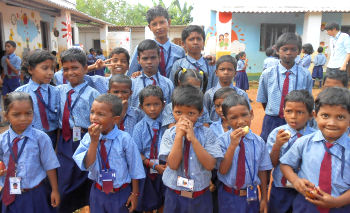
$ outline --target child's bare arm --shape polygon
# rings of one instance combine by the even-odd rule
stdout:
[[[86,155],[84,159],[85,168],[88,168],[95,162],[96,158],[97,149],[99,141],[99,137],[101,132],[101,125],[92,123],[89,127],[88,130],[90,136],[91,142],[89,146],[89,148]]]
[[[272,150],[270,154],[271,161],[274,167],[275,167],[279,164],[280,152],[281,147],[287,142],[289,141],[290,135],[282,129],[280,129],[277,134],[275,142],[272,148]]]
[[[168,156],[167,163],[170,169],[175,170],[177,170],[178,169],[180,165],[182,160],[183,146],[182,147],[183,141],[182,143],[183,138],[185,135],[185,127],[183,124],[181,119],[180,118],[176,125],[176,132],[173,146]]]
[[[58,190],[57,177],[56,169],[51,169],[53,170],[49,170],[46,172],[52,189],[51,196],[51,203],[52,207],[57,207],[60,203],[60,195]]]
[[[136,179],[132,179],[132,191],[127,201],[126,206],[128,207],[129,211],[129,212],[133,212],[136,209],[138,201],[139,191],[139,186],[138,182],[140,182]]]
[[[339,208],[350,204],[350,190],[348,190],[344,193],[338,197],[334,197],[327,193],[326,193],[319,188],[317,188],[319,192],[320,193],[315,193],[315,199],[311,199],[307,197],[306,198],[308,201],[318,206],[325,208]]]
[[[261,182],[260,186],[261,192],[260,211],[260,212],[264,212],[265,208],[267,208],[267,171],[259,171],[258,174],[259,178]]]
[[[314,186],[314,184],[309,181],[305,179],[299,178],[297,175],[290,166],[285,164],[281,164],[280,167],[281,170],[283,174],[286,178],[288,180],[291,182],[296,190],[303,195],[305,195],[305,193],[309,188],[313,188]]]

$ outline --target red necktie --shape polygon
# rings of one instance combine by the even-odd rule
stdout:
[[[108,169],[110,168],[108,160],[108,158],[105,145],[106,140],[100,140],[100,149],[101,147],[100,154],[101,158],[103,162],[103,167],[104,165],[107,167],[103,169]],[[106,194],[110,193],[113,189],[113,181],[102,181],[102,186],[103,192],[107,193]]]
[[[243,185],[244,185],[245,181],[245,176],[246,172],[245,165],[245,146],[243,140],[243,136],[240,141],[240,149],[238,157],[237,169],[236,176],[236,184],[237,190],[240,190]]]
[[[40,90],[41,89],[40,85],[36,91],[37,96],[41,97],[39,98],[37,97],[38,106],[40,115],[41,122],[43,127],[45,128],[43,129],[49,130],[49,125],[46,112],[44,103],[40,100],[43,100],[43,97]]]
[[[157,159],[158,153],[156,152],[158,152],[156,143],[157,137],[158,129],[153,129],[154,134],[152,140],[150,151],[150,159]],[[149,176],[153,181],[156,177],[156,174],[149,174]]]
[[[7,63],[7,69],[8,75],[11,75],[12,73],[12,71],[9,65]],[[7,56],[8,60],[10,60],[10,56],[9,55]]]
[[[184,168],[186,177],[188,178],[188,173],[189,163],[189,159],[190,145],[191,145],[189,141],[186,139],[185,138],[184,144],[185,148],[184,157]]]
[[[161,57],[159,65],[160,69],[160,73],[161,75],[166,77],[166,66],[164,54],[164,49],[161,45],[160,47],[160,57]]]
[[[72,88],[68,93],[63,113],[62,126],[62,134],[64,141],[68,142],[68,140],[72,137],[72,133],[70,128],[69,119],[70,115],[70,111],[68,106],[72,105],[71,104],[71,96],[74,92],[74,90]]]
[[[125,118],[120,122],[119,127],[119,129],[123,131],[125,130],[125,128],[124,124]]]
[[[283,86],[281,99],[279,112],[279,116],[280,118],[284,118],[283,108],[284,104],[284,100],[287,94],[288,94],[289,86],[289,78],[290,72],[288,71],[287,70],[286,75]]]
[[[283,177],[282,175],[281,184],[284,186],[286,186],[287,180],[284,175]],[[301,133],[297,132],[297,138],[299,138],[303,135]]]
[[[155,85],[156,87],[156,81],[153,77],[149,77],[151,78],[149,79],[153,81],[152,85]]]
[[[9,159],[7,172],[4,185],[2,199],[3,203],[7,206],[9,205],[15,201],[15,196],[14,194],[10,194],[9,179],[10,177],[14,177],[15,175],[15,161],[12,156],[11,154],[9,158]],[[18,150],[18,142],[19,142],[21,138],[20,137],[16,137],[13,141],[13,145],[12,149],[15,156],[15,158],[17,158]]]

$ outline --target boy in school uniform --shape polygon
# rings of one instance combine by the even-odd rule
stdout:
[[[350,167],[350,139],[348,135],[348,130],[350,119],[350,93],[348,89],[336,87],[331,88],[327,88],[320,93],[315,101],[315,111],[314,115],[320,129],[313,133],[298,139],[287,152],[280,159],[281,166],[280,167],[283,174],[299,193],[296,197],[293,203],[293,212],[299,213],[304,212],[312,213],[321,212],[350,212],[350,189],[349,185],[350,181],[349,171]]]
[[[169,15],[166,9],[159,5],[152,8],[147,11],[146,17],[148,24],[149,29],[151,30],[155,37],[154,41],[156,42],[160,49],[160,63],[158,68],[160,75],[165,77],[169,77],[174,62],[179,59],[185,57],[185,52],[183,48],[171,42],[168,36],[168,33],[171,23]],[[127,74],[129,76],[136,76],[142,74],[139,72],[143,68],[138,59],[139,53],[137,49],[134,53],[131,59],[129,70]]]
[[[142,74],[137,77],[133,79],[132,88],[133,93],[131,97],[130,104],[131,106],[138,107],[139,105],[139,98],[138,96],[140,91],[145,87],[149,85],[156,85],[160,87],[163,91],[164,97],[167,103],[170,103],[171,95],[174,88],[173,84],[170,80],[159,73],[158,68],[160,65],[160,49],[156,42],[150,39],[146,39],[139,44],[137,48],[138,58],[137,56],[138,61],[142,68]]]
[[[16,43],[10,40],[5,42],[5,54],[1,59],[1,64],[3,71],[2,77],[3,81],[2,90],[2,95],[4,96],[8,93],[12,92],[13,91],[18,87],[20,86],[20,75],[21,61],[20,57],[15,54],[16,47]]]
[[[334,69],[329,71],[325,74],[325,76],[323,82],[323,88],[334,87],[341,87],[348,88],[348,73],[340,70],[338,69]]]
[[[87,172],[82,172],[75,163],[72,157],[82,137],[87,131],[87,129],[90,125],[89,113],[93,101],[99,94],[96,90],[89,86],[84,77],[87,71],[87,59],[85,54],[82,50],[75,48],[71,48],[61,53],[61,61],[63,69],[63,72],[67,73],[67,76],[69,83],[58,86],[60,95],[59,114],[59,125],[61,129],[61,134],[57,146],[57,156],[60,162],[61,166],[58,170],[58,183],[62,201],[59,210],[61,212],[71,212],[84,206],[88,205],[89,193],[88,189],[90,188],[91,184],[87,177]]]
[[[293,90],[285,97],[284,113],[287,124],[278,127],[273,130],[268,137],[266,146],[268,151],[269,151],[271,160],[274,167],[273,176],[273,182],[270,195],[269,206],[269,213],[283,213],[292,212],[292,205],[297,193],[296,189],[291,188],[291,184],[287,182],[286,178],[282,174],[280,169],[279,160],[290,148],[298,138],[313,133],[315,130],[308,125],[308,121],[312,118],[312,113],[314,105],[314,101],[312,96],[307,90]]]
[[[327,61],[325,54],[323,54],[323,47],[319,46],[317,50],[318,54],[315,56],[313,61],[314,65],[312,74],[313,82],[313,87],[315,84],[316,79],[320,80],[319,81],[319,87],[320,89],[322,85],[323,71],[323,65],[325,65]]]
[[[136,209],[137,201],[139,195],[138,180],[145,177],[143,169],[141,157],[136,145],[129,134],[119,130],[115,124],[119,122],[120,116],[122,109],[122,101],[117,97],[110,94],[104,94],[97,97],[94,101],[91,108],[90,117],[91,124],[88,129],[89,133],[85,135],[81,141],[79,146],[75,152],[73,157],[79,168],[85,171],[89,171],[89,178],[95,182],[91,187],[90,198],[90,209],[92,213],[99,212],[114,212],[123,213],[131,212]]]
[[[257,102],[261,102],[265,111],[265,115],[262,128],[261,137],[266,141],[269,134],[273,129],[286,123],[283,114],[283,108],[285,96],[291,91],[305,89],[312,93],[312,79],[309,71],[301,66],[295,63],[295,59],[301,50],[302,44],[301,37],[293,33],[283,33],[278,39],[276,43],[276,48],[280,58],[280,62],[277,66],[271,67],[263,71],[260,77],[257,98]]]
[[[176,125],[166,130],[163,136],[159,152],[159,159],[167,162],[167,166],[163,174],[163,183],[167,188],[165,194],[164,212],[170,213],[173,212],[213,212],[212,198],[209,189],[211,174],[211,170],[214,169],[217,159],[221,159],[223,156],[219,147],[215,140],[215,134],[209,129],[196,121],[202,112],[203,106],[203,96],[199,89],[189,85],[176,87],[172,96],[173,110],[173,114],[176,121]]]
[[[202,71],[207,73],[208,79],[207,86],[207,90],[217,85],[218,79],[215,73],[215,66],[211,66],[207,60],[202,56],[201,52],[204,46],[205,37],[205,33],[202,27],[195,25],[188,25],[182,32],[182,41],[187,54],[186,56],[174,62],[171,70],[171,74],[169,76],[170,80],[175,84],[174,80],[175,74],[178,70],[182,68],[189,69],[195,69],[198,71]]]
[[[138,108],[136,107],[130,106],[129,101],[129,99],[132,94],[132,83],[131,78],[123,74],[116,74],[111,77],[109,81],[109,88],[108,93],[115,95],[121,99],[123,104],[123,108],[120,117],[118,127],[120,130],[128,132],[131,136],[133,133],[134,128],[135,130],[135,125],[144,117],[144,113]]]

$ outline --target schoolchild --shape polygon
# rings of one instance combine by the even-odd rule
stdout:
[[[50,139],[44,132],[32,127],[33,111],[33,102],[30,95],[22,92],[13,92],[8,94],[4,101],[4,105],[5,117],[11,124],[8,130],[0,135],[0,160],[6,165],[5,169],[0,170],[0,185],[2,189],[2,212],[42,212],[47,213],[52,212],[56,212],[55,208],[60,204],[60,197],[57,184],[56,168],[60,166],[56,156]]]
[[[96,61],[98,60],[105,61],[106,59],[104,55],[103,56],[103,51],[102,49],[98,49],[97,51],[96,49]],[[95,75],[105,76],[105,70],[104,68],[100,68],[96,70],[94,70]]]
[[[53,76],[54,72],[55,60],[54,56],[47,51],[38,49],[30,52],[28,56],[22,65],[22,70],[25,70],[31,77],[28,83],[16,89],[16,91],[27,92],[32,98],[34,111],[32,124],[34,128],[41,130],[47,133],[51,139],[54,148],[55,150],[57,139],[58,120],[59,98],[59,92],[57,88],[49,84]]]
[[[218,80],[215,74],[215,66],[211,66],[207,60],[201,53],[201,52],[204,47],[205,37],[205,33],[202,27],[195,25],[188,25],[182,32],[182,41],[187,55],[179,60],[175,61],[172,67],[170,76],[169,77],[175,85],[175,79],[174,81],[175,74],[178,70],[182,68],[189,69],[195,69],[198,71],[202,71],[206,73],[208,78],[207,90],[217,85]]]
[[[312,113],[314,105],[314,101],[312,96],[307,90],[293,90],[285,97],[284,113],[287,124],[278,127],[273,130],[268,137],[266,146],[268,151],[269,151],[271,160],[274,167],[273,176],[273,180],[269,202],[269,212],[274,213],[282,213],[293,212],[292,205],[297,193],[295,189],[291,188],[291,184],[287,182],[286,178],[282,174],[279,168],[279,160],[290,148],[298,138],[314,132],[315,130],[308,125],[308,121],[312,118]]]
[[[300,36],[299,36],[294,33],[283,33],[278,39],[276,43],[276,48],[280,58],[280,62],[277,66],[269,68],[263,71],[260,77],[257,98],[257,102],[261,102],[265,111],[265,115],[262,128],[261,137],[266,141],[268,136],[273,129],[286,123],[283,114],[283,109],[285,96],[292,90],[300,90],[305,89],[312,93],[312,79],[309,71],[301,66],[295,63],[295,59],[301,49],[302,44]]]
[[[228,212],[263,212],[267,207],[267,171],[272,169],[272,164],[263,140],[249,129],[253,117],[253,113],[244,97],[237,95],[227,96],[222,104],[222,111],[232,129],[220,136],[217,140],[225,156],[219,164],[218,173],[218,179],[223,183],[219,186],[218,193],[219,212],[223,213]],[[258,193],[257,186],[260,185],[261,197],[260,203],[258,199]]]
[[[275,66],[279,63],[279,61],[277,57],[275,55],[275,51],[272,47],[268,47],[270,48],[267,48],[265,52],[267,57],[267,58],[264,59],[263,66],[263,70],[264,70],[270,67]]]
[[[219,146],[215,141],[215,134],[201,123],[197,122],[198,118],[202,112],[203,108],[203,95],[198,88],[188,85],[175,88],[172,98],[173,108],[173,113],[176,121],[176,125],[165,131],[161,142],[159,154],[159,160],[167,161],[167,166],[163,174],[163,183],[167,188],[165,194],[164,212],[170,213],[175,212],[213,212],[212,198],[209,189],[211,175],[211,171],[215,166],[217,161],[223,157]]]
[[[162,175],[165,169],[165,161],[159,161],[158,156],[160,142],[166,128],[162,124],[162,111],[165,105],[164,102],[163,92],[158,86],[150,85],[141,90],[139,97],[140,101],[140,107],[146,115],[142,120],[135,125],[135,129],[133,132],[133,138],[140,152],[146,175],[146,179],[140,180],[140,198],[137,210],[140,211],[152,212],[154,209],[162,212],[163,208],[164,200],[165,187],[162,181]]]
[[[109,88],[108,93],[115,95],[121,99],[122,100],[123,108],[120,117],[118,127],[119,130],[125,131],[127,132],[132,136],[136,124],[143,118],[144,114],[140,109],[136,107],[130,106],[129,101],[129,99],[132,94],[132,83],[131,78],[123,74],[114,74],[109,80]]]
[[[338,69],[335,69],[328,71],[325,75],[323,82],[323,88],[334,87],[343,87],[348,88],[348,76],[347,72],[342,71]]]
[[[216,91],[214,94],[213,100],[216,114],[220,117],[219,120],[212,123],[211,122],[210,128],[215,134],[218,138],[220,136],[224,133],[231,129],[231,128],[228,123],[222,112],[222,103],[226,97],[227,97],[233,94],[237,94],[235,90],[229,87],[223,87]]]
[[[237,62],[236,59],[229,55],[224,55],[219,58],[216,63],[216,69],[215,73],[219,80],[218,84],[214,87],[205,92],[204,97],[204,105],[205,107],[209,112],[210,119],[214,122],[218,120],[219,120],[220,117],[216,114],[214,105],[213,98],[214,95],[217,90],[223,87],[229,87],[234,89],[237,93],[237,94],[241,95],[246,98],[249,103],[249,99],[247,93],[239,88],[234,86],[232,82],[234,77],[235,77],[236,73]]]
[[[2,89],[3,101],[4,99],[6,94],[11,92],[15,90],[16,88],[20,86],[20,75],[21,61],[20,57],[15,54],[16,47],[16,43],[13,41],[9,40],[5,42],[5,54],[1,59],[1,64],[3,71],[3,76],[4,74],[3,81]]]
[[[63,72],[67,73],[67,79],[69,83],[58,86],[60,95],[59,118],[59,125],[61,129],[61,133],[57,145],[57,156],[60,162],[61,166],[58,170],[58,183],[62,201],[58,211],[63,212],[72,212],[84,206],[89,204],[89,190],[91,186],[91,182],[87,176],[87,172],[80,170],[77,166],[72,157],[81,139],[87,131],[87,129],[90,125],[89,113],[93,101],[99,94],[97,91],[88,85],[84,78],[87,71],[87,59],[85,53],[81,50],[77,48],[71,48],[61,53],[61,61],[63,69]]]
[[[317,50],[318,54],[314,57],[313,64],[314,62],[314,67],[312,73],[313,83],[313,87],[315,84],[315,80],[318,79],[319,81],[319,87],[320,89],[322,85],[323,73],[323,65],[325,65],[326,61],[327,60],[325,55],[323,53],[323,47],[319,47]]]
[[[196,87],[200,89],[200,87],[204,93],[207,87],[208,77],[206,73],[202,71],[198,71],[195,69],[188,69],[182,68],[180,67],[178,71],[175,73],[174,82],[175,80],[175,85],[176,87],[182,85],[191,85]],[[162,114],[162,125],[167,127],[168,128],[169,128],[175,125],[175,119],[173,114],[173,110],[172,103],[168,103],[165,107]],[[208,127],[211,122],[207,109],[204,106],[202,115],[198,118],[197,122],[199,122]]]
[[[148,24],[149,29],[151,30],[155,38],[154,40],[159,47],[159,58],[160,62],[157,68],[159,70],[159,74],[165,77],[169,77],[172,67],[173,63],[177,60],[185,57],[185,52],[183,48],[171,42],[168,36],[168,34],[170,27],[171,21],[167,10],[159,5],[149,9],[146,14],[146,17]],[[135,71],[137,75],[134,74],[134,76],[141,75],[140,71],[143,69],[142,65],[139,60],[139,49],[137,48],[133,55],[131,59],[129,70],[127,75],[131,76]]]
[[[312,45],[309,43],[307,43],[302,46],[302,51],[301,51],[304,55],[303,54],[303,59],[302,57],[299,64],[303,67],[307,69],[310,67],[311,61],[311,53],[312,55],[314,51]]]
[[[64,74],[63,69],[62,69],[58,70],[58,71],[54,73],[53,81],[56,86],[63,84],[67,84],[68,82],[67,77],[67,73],[65,73]]]
[[[246,71],[248,64],[248,60],[245,52],[239,52],[236,56],[237,64],[237,68],[236,70],[237,72],[235,76],[236,87],[237,87],[245,91],[248,90],[249,90],[249,84],[247,75]]]
[[[323,90],[315,100],[315,116],[319,130],[306,136],[299,138],[285,154],[280,159],[281,164],[280,168],[283,174],[299,193],[296,197],[293,203],[293,212],[297,213],[306,212],[310,213],[323,212],[330,212],[334,213],[341,212],[350,212],[350,177],[348,171],[350,168],[350,139],[348,135],[348,130],[350,119],[350,91],[345,88],[334,87]]]
[[[160,65],[160,49],[158,45],[154,40],[146,39],[139,44],[137,48],[138,58],[137,56],[138,61],[142,68],[142,73],[137,77],[133,79],[132,89],[133,93],[131,97],[131,101],[130,105],[135,107],[139,107],[139,98],[138,96],[140,91],[145,87],[149,85],[157,85],[162,89],[166,103],[170,103],[171,95],[174,87],[172,82],[166,77],[165,77],[159,73],[158,68]]]
[[[118,129],[116,125],[119,121],[122,108],[122,100],[115,96],[110,94],[104,94],[97,97],[94,101],[91,108],[90,117],[91,124],[88,129],[88,132],[80,142],[79,146],[75,152],[73,157],[79,168],[85,171],[89,171],[89,179],[95,182],[91,185],[90,198],[90,210],[92,213],[103,212],[114,212],[123,213],[131,212],[136,209],[139,193],[138,184],[138,180],[145,177],[142,165],[141,157],[136,145],[129,134]]]

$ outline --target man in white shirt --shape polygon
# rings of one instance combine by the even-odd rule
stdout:
[[[339,29],[339,24],[335,23],[328,23],[325,27],[325,29],[330,37],[330,44],[331,52],[330,59],[327,66],[327,72],[334,69],[337,69],[345,71],[347,65],[350,60],[350,38],[348,34],[340,32]]]

